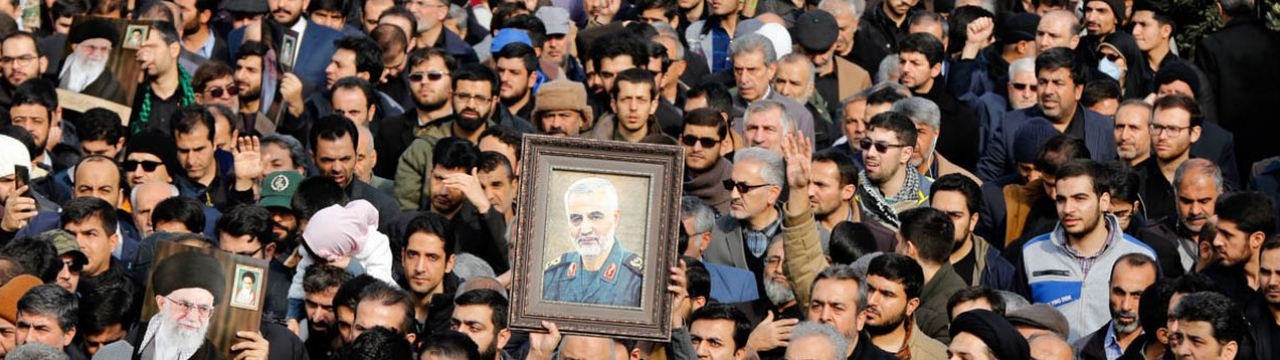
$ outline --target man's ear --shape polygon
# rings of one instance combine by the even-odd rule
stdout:
[[[1262,232],[1255,232],[1250,234],[1248,239],[1248,243],[1251,249],[1260,249],[1263,243],[1266,239],[1266,235]]]
[[[502,348],[506,346],[510,339],[511,333],[509,329],[503,329],[499,331],[495,340],[498,348]]]
[[[41,74],[45,73],[47,69],[48,65],[48,58],[43,55],[39,57],[39,70]]]
[[[273,243],[269,244],[264,247],[263,252],[267,257],[268,259],[275,258],[275,254],[277,247],[276,243]]]
[[[408,344],[414,344],[416,339],[416,333],[410,332],[408,332],[405,336],[406,340],[410,343]]]
[[[213,12],[209,10],[203,10],[205,11],[200,11],[198,14],[198,20],[200,24],[204,25],[208,23],[212,17],[213,16]]]
[[[701,235],[703,239],[699,247],[701,253],[705,253],[711,242],[713,238],[712,233],[708,232]]]
[[[910,299],[907,303],[905,309],[907,317],[908,316],[912,315],[918,308],[922,299],[918,297]]]
[[[942,72],[942,63],[940,62],[936,64],[933,64],[930,68],[930,74],[932,78],[935,78],[939,76]]]
[[[1099,197],[1100,202],[1099,205],[1099,210],[1102,212],[1109,212],[1111,209],[1111,195],[1107,192],[1103,192]]]
[[[843,186],[840,193],[840,198],[844,201],[850,201],[856,195],[857,187],[853,184]]]
[[[70,345],[74,338],[77,332],[77,328],[72,327],[65,332],[63,338],[63,346],[64,348]],[[1229,346],[1236,343],[1233,342],[1227,345]]]
[[[980,218],[980,214],[976,212],[971,214],[970,215],[970,222],[969,229],[967,229],[971,232],[976,228],[976,224],[979,222]]]
[[[1221,358],[1230,359],[1234,359],[1239,350],[1239,343],[1236,341],[1229,341],[1222,349],[1221,354]]]

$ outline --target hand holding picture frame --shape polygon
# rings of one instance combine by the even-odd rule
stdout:
[[[216,352],[227,358],[235,358],[230,346],[245,340],[236,336],[237,331],[259,331],[267,286],[269,263],[265,260],[227,253],[215,248],[199,248],[168,241],[160,241],[155,244],[155,257],[148,279],[140,323],[164,328],[167,314],[177,315],[197,311],[205,322],[201,336],[205,338],[201,350]],[[199,289],[208,292],[202,293],[191,289]]]
[[[523,147],[523,175],[518,203],[521,210],[517,222],[516,251],[511,299],[510,328],[519,330],[542,331],[541,321],[554,321],[562,333],[662,341],[669,340],[672,300],[667,291],[668,268],[674,265],[684,164],[682,148],[671,146],[525,135]]]

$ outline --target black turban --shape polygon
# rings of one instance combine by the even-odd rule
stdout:
[[[950,334],[953,339],[960,333],[968,333],[977,337],[982,340],[998,359],[1030,359],[1028,343],[1014,327],[1002,316],[990,311],[979,309],[965,312],[957,316],[950,325]]]
[[[1181,61],[1171,61],[1170,63],[1163,65],[1155,75],[1154,79],[1157,90],[1159,86],[1171,83],[1175,81],[1182,81],[1187,84],[1195,96],[1198,96],[1200,91],[1200,82],[1198,73],[1189,65]]]
[[[67,43],[76,44],[89,39],[100,38],[108,40],[114,46],[118,44],[119,40],[118,28],[115,24],[107,20],[95,18],[75,24],[68,35]]]
[[[187,251],[172,255],[160,261],[153,271],[153,290],[156,295],[166,296],[176,290],[190,288],[198,288],[208,290],[213,296],[216,305],[224,294],[226,286],[225,274],[220,263],[210,255],[195,251]]]

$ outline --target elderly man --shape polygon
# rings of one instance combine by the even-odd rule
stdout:
[[[562,137],[577,137],[593,126],[592,108],[587,104],[587,96],[586,91],[582,84],[566,80],[558,80],[543,84],[538,90],[536,96],[537,100],[532,115],[531,121],[538,132],[546,135]]]
[[[784,104],[773,100],[765,99],[753,103],[747,108],[744,116],[745,130],[744,134],[750,146],[762,148],[778,154],[782,153],[782,143],[796,130],[794,120],[786,110]]]
[[[794,359],[836,360],[845,358],[850,343],[831,326],[813,322],[803,322],[796,326],[792,331],[785,358]]]
[[[225,290],[224,274],[220,264],[212,256],[198,252],[183,252],[171,256],[157,264],[152,271],[156,276],[151,280],[159,312],[144,323],[139,323],[125,340],[133,347],[133,356],[149,356],[153,358],[200,358],[214,356],[219,352],[205,337],[209,324],[209,320]]]
[[[979,309],[966,312],[958,315],[951,325],[950,332],[954,339],[950,344],[948,351],[955,358],[982,360],[1013,359],[1026,359],[1030,358],[1029,348],[1026,341],[1005,318],[993,312]]]
[[[122,86],[111,71],[105,71],[114,46],[119,42],[119,35],[113,23],[102,19],[94,19],[79,24],[68,36],[67,42],[71,44],[72,53],[68,55],[60,73],[60,87],[76,92],[92,95],[118,103],[125,103],[125,94]]]
[[[816,77],[813,81],[813,86],[821,98],[828,102],[830,110],[836,109],[833,103],[854,95],[872,85],[870,74],[861,67],[840,56],[836,56],[837,44],[841,36],[847,35],[852,36],[853,28],[845,29],[849,24],[840,22],[832,11],[826,8],[843,7],[838,12],[848,17],[849,7],[840,6],[846,4],[840,1],[830,1],[820,10],[811,10],[800,15],[796,21],[796,32],[800,51],[813,65]]]
[[[1131,167],[1137,167],[1151,157],[1152,141],[1150,126],[1152,119],[1152,106],[1142,100],[1132,99],[1122,102],[1118,107],[1114,119],[1114,136],[1119,159]]]
[[[731,195],[729,216],[723,216],[717,220],[711,245],[704,254],[705,261],[750,270],[756,274],[758,288],[763,289],[761,278],[765,264],[765,254],[769,244],[782,238],[782,212],[777,204],[785,185],[785,166],[781,155],[764,149],[752,147],[736,152],[730,179],[723,183]],[[760,297],[767,296],[761,292]]]
[[[1136,232],[1135,237],[1147,244],[1157,251],[1164,276],[1179,276],[1184,273],[1195,272],[1210,264],[1205,260],[1213,254],[1212,249],[1200,248],[1202,242],[1207,247],[1212,238],[1201,241],[1202,228],[1209,223],[1209,218],[1215,216],[1215,204],[1224,191],[1224,181],[1218,166],[1209,160],[1201,159],[1189,159],[1182,163],[1174,175],[1173,185],[1177,211],[1176,216],[1171,216]],[[1162,251],[1171,248],[1176,249],[1176,253],[1168,251]]]
[[[574,250],[564,254],[550,264],[544,271],[543,296],[545,300],[617,306],[640,306],[643,262],[640,256],[626,249],[619,239],[618,229],[621,213],[617,191],[609,180],[595,177],[588,177],[576,181],[565,191],[564,198],[570,238]]]
[[[75,295],[55,284],[46,284],[30,289],[17,301],[17,344],[42,343],[60,349],[66,349],[75,337],[78,307]]]
[[[734,40],[731,52],[733,70],[735,74],[736,92],[733,97],[734,107],[745,108],[757,101],[765,99],[773,100],[782,104],[788,116],[792,119],[796,127],[813,141],[814,127],[814,119],[802,104],[773,90],[771,84],[777,69],[777,54],[771,41],[762,35],[756,34],[745,34]],[[734,124],[743,124],[746,122],[737,122]]]
[[[902,113],[912,120],[917,130],[917,138],[911,160],[908,164],[912,166],[921,174],[932,179],[936,179],[942,176],[955,173],[961,174],[974,180],[981,184],[977,177],[968,171],[945,158],[937,151],[938,139],[942,137],[940,130],[942,121],[942,113],[938,106],[932,101],[922,97],[913,97],[894,102],[891,111]]]
[[[812,115],[815,121],[817,148],[825,148],[830,146],[838,136],[840,131],[832,121],[826,98],[816,90],[815,69],[810,59],[799,53],[793,53],[782,57],[779,61],[773,80],[773,88],[781,94],[804,105],[805,109]]]

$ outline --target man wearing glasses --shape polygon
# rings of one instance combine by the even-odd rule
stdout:
[[[769,244],[782,239],[782,214],[778,201],[783,192],[785,181],[785,166],[781,154],[760,147],[752,147],[736,151],[730,179],[723,182],[724,188],[730,192],[730,216],[723,216],[717,219],[712,242],[704,254],[704,261],[749,270],[755,274],[757,287],[760,291],[757,295],[761,298],[767,298],[762,283],[766,254]]]
[[[17,86],[29,79],[37,77],[44,72],[48,62],[37,46],[37,39],[29,33],[18,31],[5,36],[0,42],[0,53],[6,55],[0,57],[0,72],[5,80],[0,83],[0,105],[6,108],[10,107],[13,94]]]
[[[409,55],[408,80],[415,108],[400,115],[383,119],[380,126],[373,128],[375,148],[378,154],[378,161],[374,168],[374,175],[390,179],[395,177],[400,156],[415,139],[427,136],[431,124],[451,119],[455,110],[452,103],[452,73],[458,69],[458,63],[453,56],[443,50],[430,48],[413,50]]]
[[[52,230],[41,234],[41,237],[52,237],[55,246],[60,259],[64,264],[57,276],[57,285],[71,292],[76,293],[80,280],[80,275],[83,268],[88,262],[88,258],[80,249],[80,247],[74,236],[62,230]]]
[[[195,252],[181,252],[158,263],[153,272],[152,286],[159,311],[145,323],[140,323],[125,340],[133,347],[134,357],[165,359],[211,358],[222,352],[213,346],[205,336],[209,326],[209,320],[225,291],[224,273],[220,265],[211,255]]]
[[[1177,214],[1173,184],[1175,173],[1179,166],[1190,158],[1191,145],[1199,140],[1204,117],[1197,102],[1188,96],[1176,94],[1161,97],[1155,101],[1152,119],[1149,126],[1152,146],[1154,155],[1134,167],[1144,179],[1140,188],[1148,219],[1158,219]]]
[[[111,71],[105,71],[113,48],[119,41],[117,30],[108,20],[91,20],[77,26],[68,36],[68,41],[71,45],[72,52],[65,60],[60,77],[61,81],[60,86],[69,90],[98,97],[120,104],[125,103],[125,94],[120,83]]]
[[[728,133],[728,126],[720,113],[713,109],[703,108],[686,113],[680,140],[685,152],[685,176],[683,187],[685,194],[698,197],[708,205],[714,208],[718,214],[727,214],[730,209],[730,190],[723,188],[723,182],[731,178],[732,163],[721,156],[722,141]]]
[[[916,150],[917,130],[911,119],[902,113],[890,111],[874,116],[869,123],[866,137],[859,141],[858,145],[862,150],[864,169],[859,173],[857,198],[861,206],[872,219],[893,229],[897,229],[900,225],[898,214],[906,210],[929,205],[927,192],[933,182],[908,164]]]

